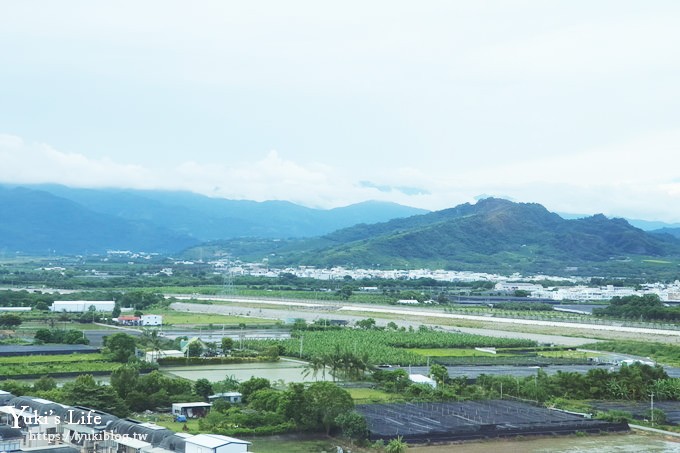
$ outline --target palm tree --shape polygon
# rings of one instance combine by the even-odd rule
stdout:
[[[320,370],[322,374],[322,379],[325,380],[325,374],[327,357],[324,355],[319,356],[313,356],[305,367],[303,371],[303,376],[306,377],[311,374],[315,380]]]

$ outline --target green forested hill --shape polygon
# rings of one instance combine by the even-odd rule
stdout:
[[[654,235],[634,227],[622,219],[609,219],[602,215],[567,221],[538,204],[514,203],[506,200],[489,198],[472,205],[464,204],[450,209],[372,225],[360,225],[340,230],[312,241],[281,242],[269,244],[259,241],[256,254],[249,254],[249,245],[242,242],[231,251],[254,258],[266,256],[273,262],[322,266],[341,265],[390,268],[395,267],[438,267],[477,270],[555,272],[574,267],[594,268],[593,263],[601,263],[600,268],[609,268],[615,263],[627,268],[631,259],[650,257],[680,259],[680,241],[668,235]]]

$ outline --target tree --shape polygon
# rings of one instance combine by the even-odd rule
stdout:
[[[113,414],[119,417],[125,417],[129,412],[129,408],[111,385],[100,385],[96,383],[92,375],[80,375],[73,381],[63,385],[65,404],[89,407]]]
[[[307,364],[304,368],[302,373],[305,378],[311,375],[313,379],[316,379],[320,370],[322,374],[322,380],[325,380],[326,368],[328,360],[328,356],[324,354],[322,355],[317,355],[310,358]]]
[[[250,379],[241,383],[239,387],[239,391],[242,395],[243,402],[247,402],[251,394],[258,390],[271,388],[271,384],[269,380],[264,378],[252,377]]]
[[[152,349],[153,355],[156,359],[160,357],[160,353],[162,349],[162,339],[159,335],[158,329],[154,329],[150,330],[145,330],[145,338],[148,338],[147,344]]]
[[[347,285],[345,285],[335,293],[343,300],[348,300],[351,296],[353,294],[353,290],[351,286]]]
[[[51,343],[52,341],[52,332],[51,330],[46,328],[42,328],[37,330],[34,336],[34,341],[39,341],[45,343]]]
[[[188,347],[188,356],[191,357],[200,357],[201,354],[203,350],[203,346],[202,341],[198,340],[192,342],[188,344],[187,349]]]
[[[214,411],[225,414],[231,407],[231,404],[226,400],[221,398],[214,401],[211,410]]]
[[[112,318],[118,318],[121,314],[121,309],[119,305],[117,304],[115,304],[112,312],[111,315]]]
[[[376,323],[375,319],[371,318],[366,318],[366,319],[358,321],[354,324],[358,327],[364,329],[371,329],[375,327]]]
[[[127,362],[132,355],[133,357],[135,353],[136,343],[134,337],[124,333],[118,333],[105,338],[105,351],[110,356],[111,360],[119,362]]]
[[[433,364],[430,368],[430,374],[429,372],[430,377],[436,381],[437,385],[441,385],[447,382],[449,377],[447,369],[443,366],[439,364]]]
[[[110,379],[110,384],[116,391],[121,398],[126,399],[132,390],[133,391],[136,387],[139,380],[139,370],[136,366],[130,365],[123,365],[112,372]]]
[[[234,342],[232,338],[228,337],[223,337],[221,341],[221,348],[224,355],[226,355],[226,352],[232,350]]]
[[[207,401],[209,396],[213,393],[212,385],[206,378],[202,378],[195,381],[194,386],[194,393],[199,396],[203,397],[203,399]]]
[[[63,340],[63,343],[68,344],[89,344],[90,340],[85,337],[83,331],[72,329],[65,332]]]
[[[354,441],[361,441],[368,438],[369,432],[365,418],[356,411],[346,413],[342,413],[336,417],[335,421],[342,431],[344,435]]]
[[[47,376],[43,376],[38,380],[34,382],[33,387],[33,391],[48,391],[53,390],[57,388],[56,380],[54,378]]]
[[[49,309],[49,307],[46,302],[42,301],[39,301],[35,306],[34,308],[37,310],[42,311],[48,311]]]
[[[17,327],[22,324],[22,320],[20,316],[11,313],[8,313],[0,315],[0,327],[4,327],[9,329],[13,329]]]
[[[306,405],[305,410],[305,420],[307,425],[314,428],[323,427],[327,436],[337,424],[336,419],[340,414],[348,412],[352,410],[354,406],[353,400],[348,392],[332,383],[328,382],[315,382],[305,391],[304,396]]]

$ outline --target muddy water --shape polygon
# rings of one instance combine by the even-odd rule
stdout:
[[[268,378],[271,382],[281,380],[286,383],[295,382],[313,382],[317,380],[324,380],[320,372],[316,377],[304,375],[305,362],[295,361],[282,359],[278,362],[263,362],[236,364],[220,365],[180,366],[161,366],[161,372],[172,375],[185,378],[194,381],[203,377],[211,382],[221,381],[229,375],[240,381],[248,380],[252,376]],[[325,380],[331,380],[330,374],[326,373]]]
[[[662,437],[633,434],[623,434],[621,435],[611,435],[578,437],[574,436],[521,440],[504,440],[422,447],[411,447],[407,450],[410,453],[504,453],[642,453],[680,453],[680,439],[666,439]]]

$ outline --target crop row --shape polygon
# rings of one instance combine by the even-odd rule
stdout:
[[[62,373],[69,373],[108,372],[120,367],[120,363],[106,362],[82,362],[78,363],[51,363],[43,364],[41,363],[29,365],[27,364],[2,366],[0,370],[0,377],[4,378],[11,377],[17,377],[25,375],[48,375]]]
[[[17,365],[29,365],[51,363],[68,363],[91,362],[98,362],[106,360],[102,354],[95,353],[93,354],[79,354],[52,355],[28,356],[20,356],[0,357],[0,366]]]
[[[332,354],[337,351],[347,351],[359,356],[367,356],[371,364],[419,365],[427,363],[427,357],[411,352],[407,348],[462,348],[485,347],[516,347],[535,346],[535,342],[529,340],[491,337],[461,333],[453,333],[429,330],[409,332],[397,331],[343,329],[332,331],[307,331],[298,333],[298,337],[280,341],[266,340],[248,342],[249,347],[258,349],[273,344],[279,344],[283,346],[286,355],[310,358]]]

